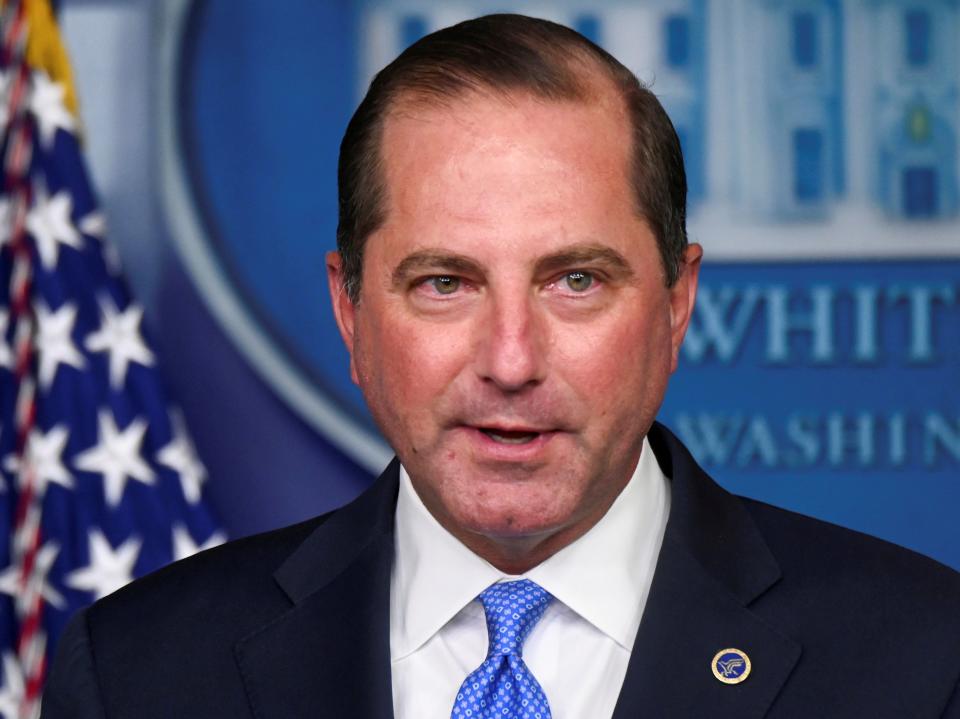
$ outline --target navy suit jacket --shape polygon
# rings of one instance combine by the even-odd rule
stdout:
[[[705,474],[675,437],[657,424],[648,435],[660,465],[672,482],[672,504],[665,537],[614,719],[673,717],[803,718],[820,717],[960,718],[960,575],[928,559],[876,539],[727,493]],[[398,468],[395,460],[369,490],[343,509],[298,525],[231,543],[168,567],[129,586],[76,615],[63,638],[42,705],[44,719],[218,717],[384,719],[392,716],[389,640],[389,592]],[[714,678],[710,664],[717,650],[738,647],[750,656],[753,671],[742,684],[726,685]]]

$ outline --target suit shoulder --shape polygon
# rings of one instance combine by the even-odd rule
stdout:
[[[106,622],[114,628],[121,626],[126,618],[141,626],[144,615],[158,618],[166,616],[175,621],[203,620],[207,615],[226,616],[244,611],[244,607],[273,605],[284,600],[272,576],[285,558],[331,515],[326,514],[297,524],[231,541],[166,566],[133,582],[95,603],[88,611],[88,620],[94,632],[99,623]]]
[[[921,604],[929,611],[939,608],[946,614],[956,615],[956,607],[960,601],[960,573],[947,566],[917,552],[867,534],[751,499],[742,499],[780,565],[786,580],[794,573],[812,586],[825,585],[838,586],[850,591],[855,587],[861,592],[879,592],[887,604]],[[960,633],[960,620],[956,628]]]
[[[742,500],[780,569],[779,579],[754,601],[750,608],[802,646],[803,654],[786,698],[843,708],[829,715],[860,716],[855,706],[875,706],[880,696],[887,716],[940,716],[949,695],[956,690],[960,662],[960,573],[925,556],[869,535],[752,500]]]
[[[142,578],[90,606],[72,623],[74,635],[82,636],[91,659],[88,676],[94,677],[105,706],[104,714],[115,716],[245,716],[247,709],[232,649],[238,642],[293,606],[273,577],[278,568],[328,517],[322,516],[293,526],[233,541],[175,563]],[[183,713],[183,700],[191,705],[190,713]],[[59,660],[62,674],[65,660]]]

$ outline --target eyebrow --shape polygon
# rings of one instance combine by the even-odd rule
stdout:
[[[478,263],[466,256],[439,250],[422,250],[407,256],[397,265],[392,274],[392,285],[397,286],[404,284],[411,276],[420,274],[424,272],[439,273],[447,272],[451,274],[462,275],[479,275],[484,272]]]
[[[574,268],[587,266],[600,267],[610,274],[613,279],[622,280],[629,278],[635,273],[623,255],[608,246],[592,244],[578,244],[544,257],[538,260],[535,271],[536,277]]]
[[[626,259],[617,251],[604,245],[588,244],[577,244],[539,259],[535,266],[535,277],[583,266],[600,266],[610,274],[613,279],[624,280],[635,274]],[[412,253],[403,259],[394,270],[391,277],[393,286],[402,286],[410,277],[426,272],[476,276],[484,274],[482,266],[474,260],[464,255],[440,250],[428,249]]]

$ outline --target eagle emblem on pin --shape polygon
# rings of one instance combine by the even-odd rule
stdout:
[[[719,651],[714,657],[711,663],[711,668],[716,679],[725,684],[738,684],[747,679],[751,670],[751,663],[747,654],[742,650],[735,648],[727,648]]]

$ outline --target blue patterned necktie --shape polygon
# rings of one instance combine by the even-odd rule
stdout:
[[[466,678],[457,695],[451,714],[451,719],[551,719],[551,712],[544,692],[522,659],[522,645],[554,597],[532,581],[524,579],[515,581],[494,584],[479,595],[478,599],[484,607],[489,638],[488,654],[483,663]]]

